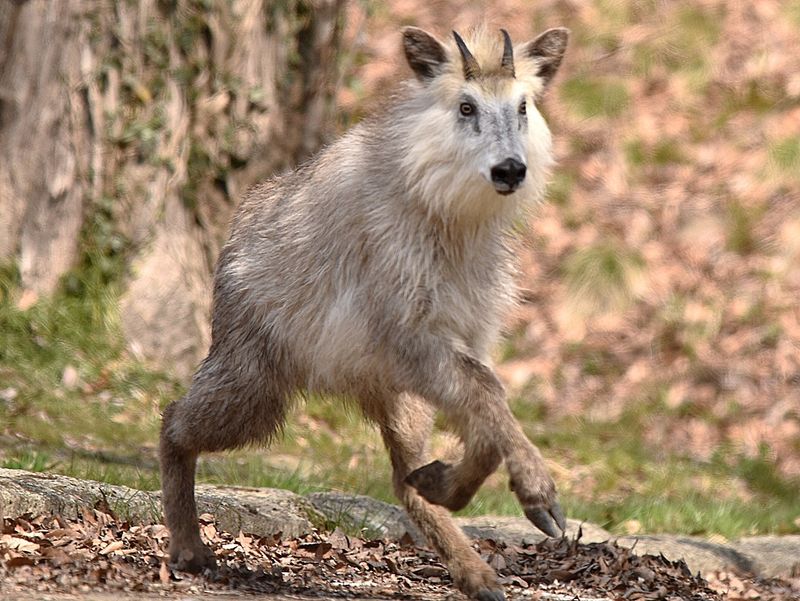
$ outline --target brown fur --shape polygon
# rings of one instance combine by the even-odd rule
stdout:
[[[563,523],[554,487],[537,449],[530,443],[509,410],[502,386],[489,366],[488,351],[498,332],[501,314],[514,298],[512,224],[518,212],[541,196],[550,163],[550,135],[533,104],[563,55],[566,33],[555,29],[521,48],[515,60],[516,79],[480,75],[465,83],[455,45],[446,46],[419,29],[405,31],[407,56],[420,81],[408,83],[386,115],[366,120],[304,167],[253,188],[243,200],[232,225],[230,238],[219,258],[215,278],[212,345],[185,395],[164,410],[160,449],[165,520],[171,531],[170,560],[177,567],[196,571],[213,564],[213,555],[200,541],[193,490],[197,455],[269,440],[282,425],[289,402],[304,390],[355,398],[368,418],[379,426],[391,458],[395,493],[448,567],[459,590],[482,601],[496,601],[503,597],[493,570],[481,560],[445,510],[465,507],[483,481],[505,461],[513,488],[529,518],[550,533]],[[492,106],[505,106],[506,131],[509,139],[487,132],[501,154],[521,147],[529,171],[523,187],[510,196],[499,196],[480,172],[482,156],[472,157],[466,151],[488,147],[470,128],[459,129],[455,117],[461,88]],[[464,456],[454,465],[430,461],[426,447],[436,410],[444,414],[463,442]],[[469,40],[485,73],[496,71],[502,46],[482,34]],[[527,116],[517,116],[520,95],[530,103]],[[536,54],[541,46],[551,54]]]

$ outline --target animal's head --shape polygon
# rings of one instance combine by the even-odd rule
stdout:
[[[503,205],[498,195],[511,196],[506,202],[541,196],[548,171],[552,163],[550,133],[537,107],[537,103],[558,69],[566,48],[569,31],[563,28],[550,29],[531,41],[514,46],[506,30],[492,33],[482,30],[475,31],[465,40],[454,31],[452,43],[446,44],[421,29],[410,27],[403,30],[403,43],[406,58],[416,77],[415,94],[409,119],[414,119],[406,162],[423,194],[436,204],[461,202],[466,210],[482,209],[482,213],[491,207],[475,207],[476,203]]]

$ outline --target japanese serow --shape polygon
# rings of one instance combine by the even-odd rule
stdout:
[[[196,571],[214,565],[214,557],[199,536],[194,490],[197,454],[268,441],[281,427],[291,402],[309,392],[353,400],[380,429],[392,462],[394,490],[410,516],[448,567],[457,589],[480,601],[501,601],[504,596],[494,571],[475,552],[448,512],[463,508],[488,476],[505,462],[511,486],[528,518],[547,534],[558,537],[566,523],[541,455],[511,414],[502,385],[490,366],[489,353],[499,333],[503,314],[515,300],[515,221],[541,198],[553,163],[550,131],[536,106],[560,65],[569,38],[566,28],[550,29],[529,42],[514,47],[507,32],[476,31],[465,40],[455,33],[449,45],[417,27],[403,30],[403,49],[413,74],[383,106],[303,166],[254,187],[243,198],[218,261],[215,278],[211,347],[185,395],[164,410],[160,449],[165,519],[171,533],[169,554],[173,567]],[[457,462],[430,461],[428,443],[437,411],[441,413],[463,443],[463,454]]]

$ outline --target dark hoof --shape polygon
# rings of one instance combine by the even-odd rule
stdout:
[[[505,601],[505,597],[503,591],[499,589],[483,589],[477,593],[476,598],[479,601]]]
[[[539,506],[525,507],[524,510],[526,516],[536,527],[549,536],[556,538],[562,536],[566,528],[566,521],[562,510],[556,501],[550,508]]]
[[[204,546],[201,550],[195,551],[187,549],[182,550],[176,554],[171,554],[170,558],[169,567],[181,571],[197,574],[207,570],[214,572],[217,567],[215,557],[212,551]]]
[[[416,489],[418,493],[431,503],[443,505],[447,502],[446,493],[447,489],[448,473],[451,469],[450,464],[436,460],[411,472],[405,479],[405,483]]]

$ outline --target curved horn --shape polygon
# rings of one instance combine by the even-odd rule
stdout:
[[[504,47],[501,62],[501,70],[506,74],[513,78],[515,74],[513,52],[513,45],[509,34],[505,29],[501,29],[504,40]]]
[[[465,79],[469,80],[479,76],[481,72],[480,66],[477,61],[471,53],[463,40],[457,32],[453,31],[453,35],[461,55],[463,63],[463,70]]]

